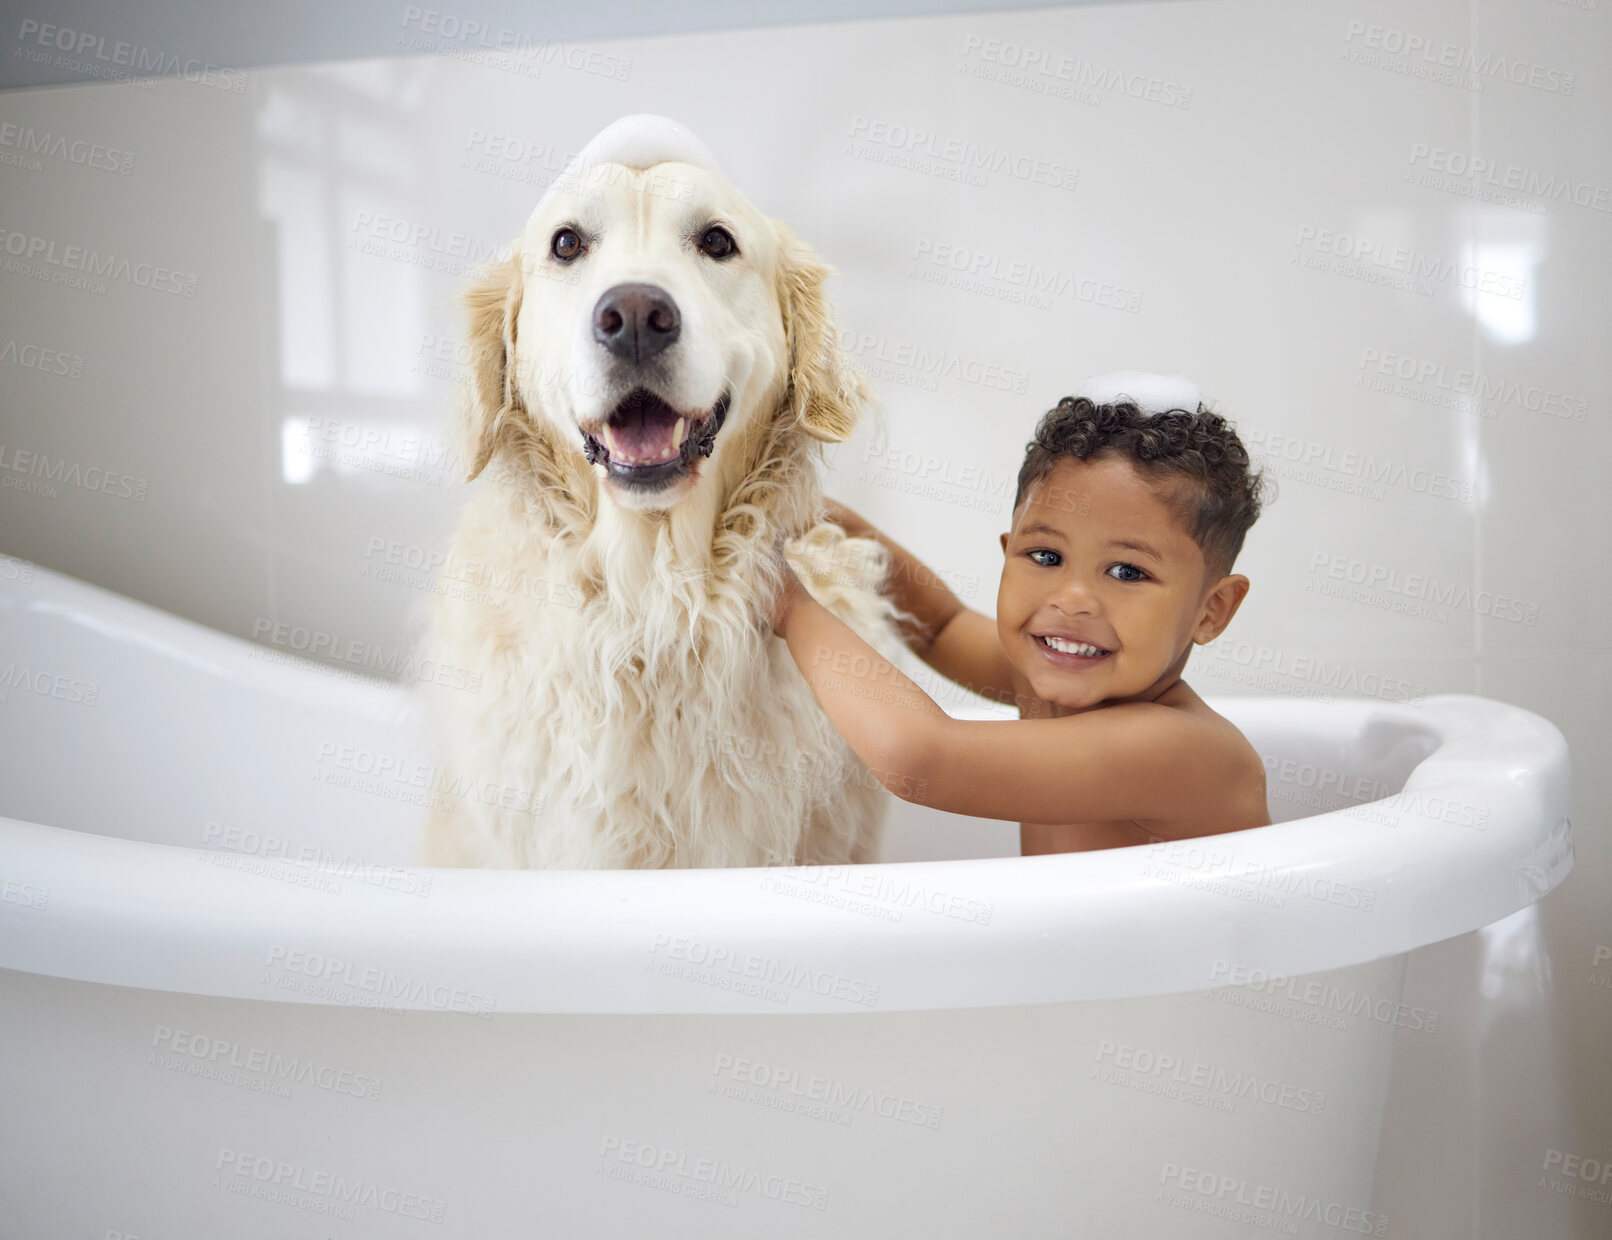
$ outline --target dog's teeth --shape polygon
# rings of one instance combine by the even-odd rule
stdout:
[[[614,430],[607,422],[603,429],[603,436],[608,452],[612,458],[620,461],[625,455],[616,441]]]
[[[684,438],[686,427],[686,418],[680,415],[675,423],[672,447],[674,452],[679,450]]]

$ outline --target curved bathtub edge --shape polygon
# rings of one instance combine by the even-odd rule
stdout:
[[[1345,883],[1315,874],[1315,834],[1281,824],[1179,845],[1216,845],[1219,868],[1233,874],[1240,860],[1258,855],[1261,869],[1238,892],[1195,881],[1191,860],[1180,860],[1176,878],[1160,876],[1172,857],[1143,848],[1084,854],[844,867],[661,871],[489,871],[386,868],[387,887],[311,867],[243,868],[231,854],[121,840],[0,818],[1,881],[32,899],[0,901],[0,967],[110,984],[230,997],[481,1013],[777,1013],[920,1010],[1126,998],[1209,989],[1251,972],[1295,976],[1385,958],[1499,920],[1553,889],[1572,867],[1570,827],[1563,820],[1523,855],[1541,860],[1524,882],[1473,884],[1471,870],[1486,860],[1432,870],[1439,855],[1397,861]],[[1401,828],[1354,822],[1384,858]]]

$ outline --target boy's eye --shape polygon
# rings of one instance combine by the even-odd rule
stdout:
[[[1122,581],[1140,581],[1147,577],[1146,573],[1133,565],[1124,562],[1111,565],[1108,571],[1109,575],[1113,576]]]
[[[1041,549],[1033,549],[1026,553],[1037,565],[1048,567],[1056,567],[1062,562],[1060,553],[1052,550],[1043,548]],[[1048,556],[1049,560],[1036,559],[1037,556]]]

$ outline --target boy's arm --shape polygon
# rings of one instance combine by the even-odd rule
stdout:
[[[904,799],[956,813],[1039,824],[1179,817],[1202,808],[1206,795],[1237,775],[1236,758],[1200,719],[1154,703],[1127,703],[1055,719],[980,722],[954,719],[831,612],[811,598],[789,574],[774,624],[821,706],[841,735],[886,788]]]
[[[886,584],[896,605],[913,616],[917,626],[904,625],[903,640],[910,650],[945,678],[985,697],[1012,704],[1016,701],[1013,667],[1001,648],[993,619],[970,609],[917,557],[842,504],[828,498],[828,515],[850,535],[878,541],[890,554],[891,568]]]

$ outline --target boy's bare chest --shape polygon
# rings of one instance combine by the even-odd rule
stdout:
[[[1270,824],[1270,819],[1265,800],[1262,770],[1259,774],[1257,795],[1233,798],[1219,815],[1176,824],[1154,822],[1147,824],[1134,820],[1063,824],[1020,824],[1021,855],[1028,856],[1062,852],[1085,851],[1159,843],[1170,840],[1189,839]]]
[[[1157,842],[1162,838],[1134,821],[1067,824],[1020,824],[1021,855],[1026,856],[1124,847]]]

